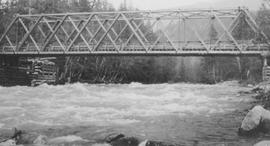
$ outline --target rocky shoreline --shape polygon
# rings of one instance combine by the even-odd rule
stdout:
[[[263,82],[254,87],[255,88],[250,92],[255,94],[254,98],[257,100],[253,103],[254,107],[253,108],[249,110],[247,114],[243,120],[240,128],[239,129],[238,134],[241,136],[252,136],[256,135],[260,133],[266,134],[270,132],[270,83],[269,81],[267,82]],[[253,146],[266,146],[270,145],[270,140],[265,140],[257,143]]]
[[[28,132],[20,130],[14,129],[14,132],[12,136],[8,136],[5,138],[0,139],[0,146],[53,146],[66,146],[64,145],[71,146],[123,146],[179,146],[181,145],[171,144],[163,142],[148,140],[142,140],[138,139],[138,138],[125,136],[124,134],[112,134],[108,135],[101,140],[94,141],[82,138],[78,136],[74,135],[60,136],[61,137],[50,138],[45,135],[41,135],[35,132]]]

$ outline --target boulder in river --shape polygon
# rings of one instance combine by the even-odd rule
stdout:
[[[269,111],[265,109],[261,106],[256,106],[251,110],[250,110],[242,122],[241,127],[240,129],[239,127],[239,135],[249,135],[261,130],[264,131],[268,132],[270,129],[270,111]]]
[[[267,82],[263,82],[254,87],[252,91],[255,92],[261,92],[266,93],[270,91],[270,81],[265,81]]]
[[[270,141],[262,141],[257,143],[253,146],[270,146]]]
[[[119,138],[123,138],[126,136],[123,134],[118,134],[114,133],[109,135],[105,138],[105,140],[107,143],[111,143],[111,142],[121,139]]]
[[[134,137],[126,137],[125,135],[121,134],[113,134],[115,135],[111,135],[106,138],[105,137],[105,141],[110,144],[112,145],[110,146],[176,146],[178,145],[167,144],[169,143],[155,141],[147,140],[141,141],[138,139]]]
[[[137,138],[131,137],[125,137],[121,138],[117,140],[111,142],[110,144],[113,146],[138,146],[140,142]]]

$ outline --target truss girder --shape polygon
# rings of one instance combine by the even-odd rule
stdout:
[[[31,55],[76,55],[91,54],[95,55],[118,54],[123,54],[127,55],[138,54],[165,54],[180,55],[191,54],[195,55],[216,54],[261,54],[270,51],[270,42],[268,37],[261,29],[247,9],[238,8],[240,9],[214,10],[174,10],[152,11],[131,11],[109,12],[70,13],[60,14],[45,14],[23,15],[17,15],[6,29],[6,31],[1,35],[0,42],[0,55],[10,55],[14,54]],[[257,35],[248,38],[237,35],[239,28],[250,28],[242,31],[248,30]],[[19,32],[24,34],[17,35],[13,35]],[[244,20],[246,23],[239,23]],[[239,26],[244,24],[246,26]]]

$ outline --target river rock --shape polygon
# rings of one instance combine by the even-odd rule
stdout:
[[[105,138],[105,142],[112,145],[113,146],[138,146],[140,142],[137,138],[133,137],[127,137],[123,134],[112,134],[110,135]]]
[[[50,144],[58,144],[65,143],[80,142],[89,142],[89,141],[78,136],[73,135],[70,135],[66,136],[58,137],[48,140],[49,145]]]
[[[177,146],[175,145],[169,144],[164,142],[152,141],[146,140],[142,142],[138,145],[141,146]]]
[[[109,144],[94,144],[91,146],[112,146]]]
[[[267,82],[263,82],[254,87],[252,91],[257,92],[261,92],[266,93],[270,91],[270,81],[265,81]]]
[[[254,129],[258,127],[262,119],[262,116],[265,109],[264,108],[260,106],[257,106],[255,107],[251,110],[250,110],[244,119],[242,123],[241,128],[242,129],[246,131],[249,131]]]
[[[270,146],[270,141],[262,141],[257,143],[253,146]]]
[[[146,140],[142,142],[137,146],[146,146],[148,142],[148,140]]]
[[[112,145],[110,146],[177,146],[175,145],[170,144],[163,142],[154,141],[148,140],[140,141],[140,140],[134,137],[127,137],[123,134],[112,134],[108,136],[105,139],[106,142],[110,144]],[[101,146],[103,146],[102,144]]]
[[[239,134],[242,135],[250,134],[258,130],[259,129],[263,129],[269,127],[270,130],[270,111],[269,111],[265,109],[261,106],[256,106],[251,110],[250,110],[242,122],[241,127],[239,130]]]
[[[20,133],[16,135],[16,143],[19,144],[33,144],[36,139],[37,141],[37,139],[40,135],[36,133],[32,132],[21,131]]]
[[[140,143],[138,139],[133,137],[123,137],[125,138],[121,138],[117,140],[111,142],[110,144],[113,146],[138,146],[139,144]]]
[[[38,145],[43,145],[47,144],[48,139],[47,136],[41,135],[37,137],[33,142],[33,144]]]
[[[10,140],[8,140],[4,142],[0,143],[0,146],[16,146],[16,141],[12,139]]]
[[[118,134],[112,133],[114,134],[111,134],[105,138],[105,141],[108,143],[110,143],[117,140],[121,138],[124,138],[126,136],[123,134]]]

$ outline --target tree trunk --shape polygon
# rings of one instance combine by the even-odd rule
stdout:
[[[214,83],[217,83],[216,78],[216,58],[214,57],[212,57],[212,71],[213,79]]]
[[[242,72],[241,59],[240,57],[236,57],[238,67],[239,75],[241,76],[239,76],[242,81],[243,79]]]

